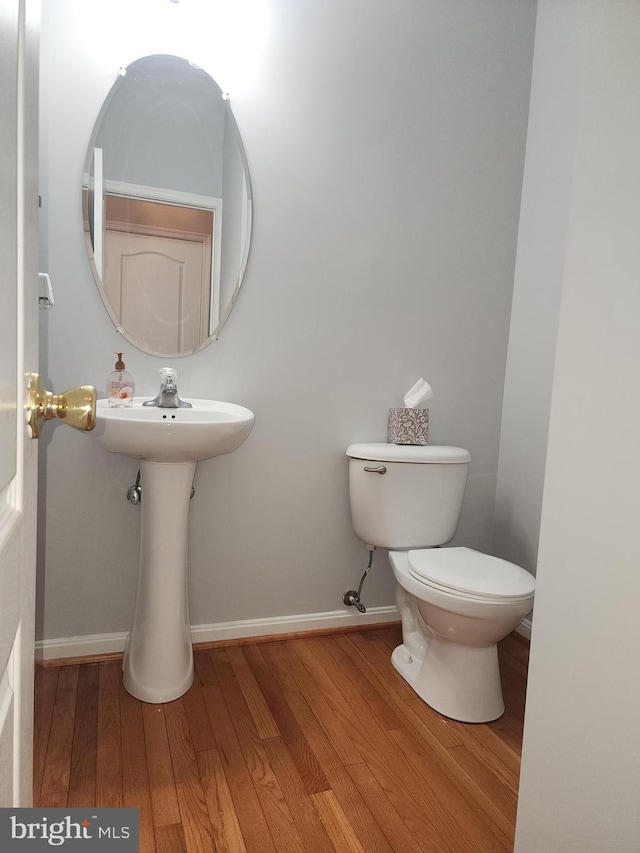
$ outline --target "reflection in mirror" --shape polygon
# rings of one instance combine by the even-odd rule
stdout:
[[[186,355],[200,349],[217,336],[236,299],[248,257],[252,208],[249,175],[241,138],[227,99],[209,74],[185,60],[174,56],[160,55],[141,58],[122,70],[99,114],[86,157],[83,185],[83,210],[85,235],[94,276],[107,311],[124,337],[144,352],[165,357]]]

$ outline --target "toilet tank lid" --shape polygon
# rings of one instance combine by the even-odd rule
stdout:
[[[453,446],[423,445],[402,445],[387,443],[357,443],[349,446],[346,451],[346,455],[352,458],[381,462],[397,462],[435,464],[456,464],[467,463],[471,461],[471,454],[465,449]]]

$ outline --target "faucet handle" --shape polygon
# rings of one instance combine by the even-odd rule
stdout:
[[[178,371],[173,368],[169,367],[162,367],[157,370],[160,375],[162,384],[176,384],[178,373]]]

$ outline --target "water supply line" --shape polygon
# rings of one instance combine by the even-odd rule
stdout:
[[[135,484],[130,487],[127,492],[127,500],[135,506],[139,504],[142,498],[142,489],[140,483],[140,470],[138,470]]]
[[[140,470],[138,470],[135,484],[130,487],[126,494],[127,499],[131,504],[135,506],[141,503],[142,499],[142,487],[140,482],[141,474]],[[192,486],[190,496],[190,500],[195,496],[195,487]]]
[[[343,598],[343,603],[348,606],[354,606],[361,613],[366,613],[366,608],[362,602],[360,597],[363,585],[368,573],[371,568],[375,546],[367,545],[369,552],[369,558],[367,567],[362,576],[357,590],[349,590],[344,593]]]

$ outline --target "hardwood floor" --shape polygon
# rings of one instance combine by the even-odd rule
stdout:
[[[512,634],[500,645],[501,667],[507,712],[491,724],[465,725],[441,717],[418,698],[390,665],[390,652],[400,641],[400,629],[395,627],[354,633],[221,647],[195,651],[196,680],[187,695],[161,706],[142,703],[123,691],[119,661],[38,669],[36,677],[34,804],[43,807],[102,806],[139,808],[141,853],[222,852],[239,853],[415,851],[419,853],[495,853],[513,850],[513,843],[528,652],[527,642]]]

